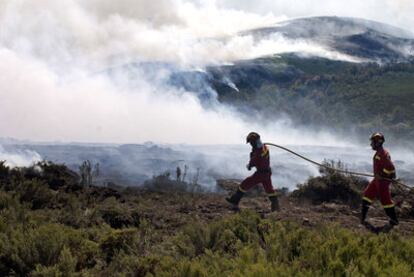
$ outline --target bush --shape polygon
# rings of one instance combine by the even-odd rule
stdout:
[[[1,264],[0,268],[9,272],[15,272],[21,275],[27,275],[30,271],[34,269],[37,264],[42,264],[47,266],[55,264],[58,260],[61,251],[65,242],[65,238],[62,234],[62,230],[56,225],[45,225],[41,227],[33,229],[24,229],[20,226],[17,230],[7,234],[3,234],[1,241]]]
[[[130,226],[131,227],[133,226],[138,227],[140,222],[140,217],[136,211],[130,211],[130,208],[126,206],[123,206],[117,202],[115,198],[112,197],[105,200],[103,204],[99,208],[99,213],[104,221],[112,227],[117,229]]]
[[[38,227],[25,227],[21,225],[10,228],[7,232],[0,234],[0,276],[7,276],[13,272],[21,276],[26,276],[33,270],[49,271],[54,272],[53,266],[58,265],[58,270],[62,271],[64,267],[72,267],[74,263],[83,268],[92,266],[96,263],[96,259],[100,257],[97,244],[87,239],[81,231],[76,231],[70,228],[57,224],[45,224]],[[42,268],[37,266],[42,264]]]
[[[246,210],[233,218],[214,223],[208,225],[200,223],[195,223],[186,227],[178,237],[177,244],[178,249],[181,254],[188,257],[195,257],[203,254],[209,250],[232,254],[237,252],[238,243],[246,243],[259,240],[260,236],[259,227],[260,219],[258,215],[250,211]]]
[[[50,188],[55,190],[61,187],[68,186],[76,186],[79,182],[80,176],[79,178],[78,174],[68,168],[64,165],[47,162],[40,162],[34,167],[40,167],[41,173],[41,178],[48,184]]]
[[[9,176],[9,172],[10,170],[8,166],[7,166],[5,161],[0,161],[0,181],[1,179],[5,179]]]
[[[366,186],[369,182],[364,179],[339,173],[333,170],[322,168],[320,170],[322,176],[311,178],[304,184],[298,186],[298,189],[292,192],[292,196],[303,200],[307,200],[314,204],[320,204],[324,202],[338,202],[348,204],[352,206],[356,206],[360,205],[362,188]],[[339,162],[335,164],[334,162],[326,162],[325,160],[324,164],[334,168],[344,169],[343,165]]]
[[[135,228],[129,228],[118,230],[112,231],[104,237],[102,239],[100,243],[100,247],[104,255],[107,262],[110,263],[114,257],[122,253],[127,255],[142,256],[146,254],[149,250],[153,241],[154,234],[149,226],[144,222],[139,229]]]
[[[40,209],[48,206],[52,201],[54,197],[54,193],[50,190],[47,184],[38,180],[34,179],[32,180],[28,180],[23,182],[18,189],[20,196],[20,201],[28,202],[31,203],[31,209]]]
[[[401,276],[411,276],[414,269],[414,239],[410,236],[399,236],[402,232],[376,235],[353,231],[331,224],[306,227],[287,221],[276,221],[274,215],[265,218],[249,209],[236,214],[228,215],[208,223],[195,215],[184,228],[180,223],[190,217],[175,213],[182,204],[173,201],[191,193],[173,195],[169,193],[132,194],[109,197],[101,201],[101,196],[112,194],[99,193],[99,187],[92,188],[83,194],[71,193],[60,190],[56,192],[48,188],[43,180],[25,178],[21,170],[12,169],[7,180],[13,190],[0,189],[0,276],[236,276],[376,276],[380,275]],[[359,187],[355,180],[349,181],[349,177],[329,172],[307,183],[324,187],[323,191],[333,201],[340,201],[333,188],[339,190],[338,184],[356,191]],[[147,215],[148,209],[155,209],[147,203],[159,203],[163,196],[177,209],[167,213],[162,210]],[[173,221],[167,228],[156,229],[156,220]],[[99,197],[91,197],[88,192],[96,192]],[[133,218],[139,211],[143,217]],[[49,192],[56,196],[48,200]],[[44,208],[33,209],[33,202],[38,207]],[[342,190],[348,195],[352,195],[348,190]],[[55,222],[66,222],[66,226]]]
[[[62,250],[57,264],[50,266],[37,265],[35,270],[30,275],[35,277],[36,276],[42,277],[45,276],[49,276],[53,277],[57,276],[66,277],[70,277],[75,276],[76,266],[77,262],[75,256],[74,258],[70,251],[66,246]]]
[[[0,211],[4,209],[8,209],[16,205],[17,205],[17,203],[15,199],[9,194],[5,192],[0,190]]]
[[[171,179],[170,172],[166,172],[159,175],[153,177],[152,179],[148,180],[144,183],[144,187],[151,191],[166,192],[164,191],[171,192],[192,192],[194,193],[199,192],[203,192],[202,188],[199,184],[195,183],[188,183],[184,181]]]
[[[175,276],[339,276],[377,276],[382,274],[406,276],[410,275],[414,267],[412,260],[414,256],[414,240],[410,238],[403,238],[393,235],[382,235],[378,236],[369,234],[362,236],[334,225],[317,226],[313,229],[306,229],[294,223],[286,222],[279,222],[268,219],[263,220],[253,213],[246,213],[241,216],[237,215],[229,219],[219,220],[220,225],[210,224],[203,227],[204,232],[185,231],[178,238],[177,246],[182,244],[194,249],[204,249],[196,255],[192,252],[183,252],[178,248],[183,257],[177,258],[174,268],[156,271],[161,276],[166,276],[170,273]],[[214,233],[220,234],[232,233],[236,239],[231,243],[236,247],[230,248],[215,247],[218,240],[213,240],[214,236],[205,236]],[[240,226],[244,226],[242,233],[240,237]],[[213,231],[219,225],[219,231]],[[193,230],[201,230],[197,226]]]

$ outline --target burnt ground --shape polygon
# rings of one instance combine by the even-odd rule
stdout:
[[[161,192],[137,189],[129,193],[127,197],[134,201],[139,203],[141,216],[152,222],[155,228],[172,234],[190,221],[195,220],[207,223],[236,213],[225,200],[226,195],[231,194],[231,190],[236,189],[239,184],[235,181],[227,181],[225,185],[226,189],[219,193]],[[313,204],[305,199],[298,199],[291,194],[279,196],[280,211],[270,212],[270,203],[265,194],[258,190],[248,194],[240,201],[240,210],[247,209],[256,211],[264,218],[270,218],[276,220],[293,221],[310,228],[320,225],[331,223],[362,233],[369,231],[359,223],[360,208],[357,204],[353,206],[344,203],[326,202],[318,204]],[[410,215],[412,203],[405,201],[397,208],[400,224],[391,231],[406,236],[414,234],[414,216]],[[376,226],[383,226],[389,221],[379,203],[375,203],[370,209],[368,214],[369,222]]]

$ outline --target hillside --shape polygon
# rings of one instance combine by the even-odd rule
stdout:
[[[241,32],[239,36],[251,36],[256,46],[273,41],[293,44],[291,52],[286,51],[279,53],[275,44],[275,53],[253,59],[247,59],[222,65],[218,64],[211,65],[202,70],[186,69],[163,64],[136,64],[127,68],[131,77],[137,68],[144,68],[153,77],[155,71],[162,69],[168,72],[165,82],[178,88],[193,92],[207,108],[222,103],[236,108],[245,121],[255,121],[259,118],[267,123],[288,116],[297,127],[307,126],[316,129],[329,129],[347,136],[351,133],[365,142],[367,135],[377,130],[381,130],[390,138],[399,142],[408,142],[413,135],[414,117],[413,110],[414,100],[414,36],[410,32],[377,22],[359,19],[334,17],[311,17],[291,20],[269,27]],[[295,51],[294,43],[302,43],[310,46]],[[315,52],[310,51],[316,44],[319,50]]]
[[[251,114],[258,114],[268,120],[276,119],[287,114],[298,126],[311,126],[315,128],[327,128],[343,133],[369,134],[375,130],[380,130],[389,135],[394,139],[407,140],[413,135],[414,117],[413,109],[414,101],[414,62],[382,65],[374,64],[357,64],[318,58],[302,58],[293,54],[277,57],[262,58],[252,61],[245,61],[229,66],[210,69],[216,81],[224,76],[233,81],[233,86],[227,86],[217,81],[211,82],[218,93],[218,97],[221,102],[237,107],[247,118]]]
[[[185,90],[196,95],[204,107],[208,109],[220,105],[229,105],[239,111],[240,116],[247,122],[264,120],[267,124],[273,120],[288,117],[297,128],[305,126],[314,129],[328,129],[347,136],[351,134],[365,142],[368,134],[380,130],[393,140],[407,143],[413,135],[414,117],[413,110],[414,100],[414,35],[407,31],[377,22],[359,19],[334,17],[312,17],[290,20],[274,26],[241,32],[237,36],[252,38],[256,46],[274,41],[288,42],[292,44],[292,50],[279,53],[275,44],[275,52],[258,58],[241,60],[223,64],[215,62],[202,68],[184,67],[169,63],[157,62],[132,63],[119,67],[111,68],[104,72],[108,76],[125,76],[132,88],[136,87],[135,75],[143,75],[152,83]],[[295,43],[310,45],[300,50],[295,50]],[[316,47],[319,51],[311,52]]]
[[[252,35],[256,41],[270,38],[281,35],[284,37],[293,41],[306,41],[309,45],[316,44],[323,46],[326,50],[332,50],[345,55],[351,60],[367,62],[388,63],[404,62],[408,58],[414,54],[414,34],[409,31],[379,22],[357,18],[327,16],[309,17],[293,19],[281,22],[273,26],[246,31],[241,35]]]
[[[284,276],[361,274],[368,276],[375,276],[384,272],[394,275],[408,276],[413,271],[414,243],[412,236],[414,232],[412,194],[404,191],[405,200],[398,210],[402,223],[389,234],[376,235],[369,233],[358,224],[357,198],[364,181],[326,172],[320,177],[311,179],[292,194],[281,196],[281,212],[270,213],[268,199],[258,190],[242,201],[242,213],[235,213],[229,210],[223,198],[227,193],[206,193],[168,179],[168,177],[156,178],[141,188],[79,187],[79,175],[63,166],[46,163],[40,163],[34,167],[9,169],[2,164],[0,168],[0,276],[172,276],[257,276],[280,275]],[[370,212],[373,224],[380,225],[386,221],[379,206]],[[238,182],[223,180],[218,183],[220,188],[234,190]],[[317,198],[308,192],[317,192]],[[401,197],[396,189],[396,198]]]

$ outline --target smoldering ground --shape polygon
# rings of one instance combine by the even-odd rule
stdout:
[[[77,172],[81,163],[85,160],[90,160],[93,166],[99,162],[100,175],[95,178],[96,184],[105,185],[111,183],[134,186],[143,184],[148,180],[156,176],[169,173],[171,179],[176,179],[176,170],[179,166],[181,170],[181,179],[189,183],[197,182],[204,190],[212,191],[216,190],[216,179],[230,179],[241,180],[253,173],[245,168],[249,158],[250,145],[191,145],[177,144],[157,145],[152,143],[123,145],[83,144],[65,144],[58,144],[6,145],[5,151],[13,153],[21,153],[30,149],[30,153],[39,153],[43,159],[57,163],[64,163]],[[291,149],[316,161],[320,162],[324,160],[341,161],[347,170],[369,173],[372,169],[372,151],[368,146],[348,147],[334,147],[285,145]],[[278,188],[286,187],[291,190],[295,189],[296,185],[305,182],[309,177],[320,175],[317,167],[286,152],[270,147],[273,184]],[[396,166],[398,177],[409,185],[414,185],[414,176],[411,170],[414,164],[412,152],[389,145],[393,160]]]

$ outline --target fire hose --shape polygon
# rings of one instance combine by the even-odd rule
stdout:
[[[356,176],[370,177],[377,178],[384,180],[390,181],[390,182],[398,184],[404,188],[409,190],[413,189],[411,187],[397,180],[393,179],[387,178],[380,176],[367,173],[363,173],[350,171],[331,167],[325,164],[322,164],[310,159],[291,150],[285,147],[272,143],[265,143],[263,144],[275,147],[276,147],[292,154],[319,167],[325,168],[325,169],[345,174]]]

